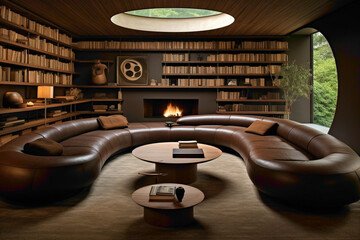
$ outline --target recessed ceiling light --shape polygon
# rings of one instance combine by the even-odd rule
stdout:
[[[151,9],[141,9],[117,14],[111,17],[111,21],[118,26],[136,30],[156,32],[192,32],[212,30],[228,26],[234,22],[234,18],[228,14],[210,10],[203,9],[183,8],[153,8]]]

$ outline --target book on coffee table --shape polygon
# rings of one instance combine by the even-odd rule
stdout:
[[[202,158],[206,157],[204,155],[203,149],[195,148],[178,148],[180,149],[174,148],[173,151],[173,158]]]
[[[187,141],[178,141],[179,145],[179,148],[198,148],[197,141],[195,140],[189,140]]]
[[[172,186],[160,185],[162,186],[152,186],[149,193],[149,201],[173,201],[175,198],[175,191],[176,187]]]

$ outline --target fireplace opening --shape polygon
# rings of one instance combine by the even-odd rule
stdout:
[[[144,117],[168,118],[177,118],[182,116],[189,115],[198,114],[198,99],[144,99]]]

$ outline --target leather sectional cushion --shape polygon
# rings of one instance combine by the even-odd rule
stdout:
[[[113,115],[109,116],[102,116],[98,117],[98,121],[100,125],[103,129],[109,129],[124,128],[128,126],[128,122],[127,118],[121,115]]]
[[[59,156],[62,154],[63,150],[63,146],[55,141],[47,138],[40,138],[36,140],[25,144],[24,147],[24,152],[28,154],[34,155],[45,156]]]
[[[245,131],[245,132],[258,134],[260,135],[264,135],[270,131],[276,124],[276,122],[269,121],[255,120]]]
[[[45,128],[22,136],[8,143],[0,148],[0,195],[31,197],[62,192],[87,186],[95,180],[106,161],[111,155],[124,149],[154,142],[186,140],[197,140],[205,143],[229,147],[241,155],[245,163],[248,175],[259,190],[272,196],[289,200],[293,203],[298,203],[312,205],[342,205],[357,201],[360,197],[360,159],[357,154],[342,142],[326,134],[321,134],[293,121],[257,116],[219,115],[207,115],[186,116],[177,120],[179,124],[169,128],[162,122],[129,123],[127,128],[121,129],[103,130],[100,126],[97,118],[75,120]],[[54,157],[29,155],[22,152],[24,144],[45,137],[60,142],[64,148],[63,155]],[[278,125],[273,135],[259,135],[245,132],[246,128],[250,126],[256,119],[265,122],[276,122]],[[9,183],[14,182],[20,183],[14,186]]]

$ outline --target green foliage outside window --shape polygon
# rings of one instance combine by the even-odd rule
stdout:
[[[330,127],[331,123],[332,123],[335,111],[337,99],[338,84],[337,83],[337,74],[335,60],[330,47],[327,41],[324,36],[320,33],[315,33],[313,36],[313,55],[314,67],[313,79],[314,83],[313,92],[313,105],[314,123],[325,126]]]

